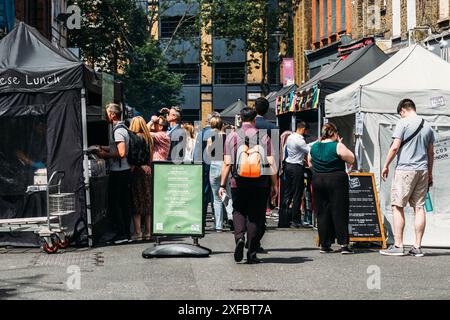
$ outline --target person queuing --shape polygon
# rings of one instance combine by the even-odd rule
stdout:
[[[151,208],[151,167],[150,167],[153,149],[153,141],[145,121],[142,117],[139,116],[132,119],[130,125],[130,130],[144,139],[150,151],[150,158],[148,163],[141,166],[132,166],[132,180],[131,187],[135,212],[133,219],[134,221],[135,232],[132,236],[132,240],[136,241],[145,240],[151,240],[151,222],[150,218]],[[141,223],[142,217],[144,217],[145,225],[144,235],[142,234]]]
[[[130,241],[131,239],[130,233],[131,217],[131,167],[128,162],[127,157],[129,146],[129,135],[125,124],[121,119],[122,110],[120,106],[111,102],[106,107],[106,113],[107,121],[113,125],[112,135],[109,138],[109,146],[99,146],[98,156],[109,160],[110,168],[108,192],[108,211],[111,217],[116,235],[109,241],[118,244]]]
[[[391,193],[391,200],[394,224],[394,237],[395,243],[386,250],[381,250],[380,253],[384,255],[397,256],[401,256],[405,255],[403,244],[403,232],[405,224],[404,212],[404,208],[408,203],[414,208],[415,216],[415,233],[416,237],[414,246],[410,250],[408,254],[419,257],[424,256],[421,246],[422,238],[425,230],[426,218],[424,207],[427,192],[433,181],[434,142],[435,140],[433,131],[428,123],[425,122],[421,117],[417,116],[415,104],[411,99],[402,99],[397,108],[397,112],[401,117],[392,136],[394,140],[388,153],[385,164],[382,170],[382,178],[385,182],[389,173],[389,165],[397,154],[397,163],[392,184]]]
[[[308,158],[309,165],[313,170],[313,175],[312,180],[314,200],[318,225],[319,238],[321,247],[320,253],[326,253],[334,252],[331,246],[335,241],[335,237],[341,246],[340,252],[343,254],[354,253],[349,247],[349,234],[348,230],[349,218],[349,180],[346,170],[346,162],[352,164],[355,158],[353,153],[343,144],[335,125],[331,123],[327,123],[322,127],[320,141],[312,145]]]
[[[286,143],[286,147],[287,155],[284,168],[286,180],[285,181],[285,193],[281,203],[279,215],[279,222],[278,227],[286,228],[287,227],[293,227],[297,228],[301,226],[300,211],[304,188],[304,161],[310,150],[309,146],[305,143],[304,135],[308,128],[308,126],[304,121],[297,122],[296,131],[287,138]]]
[[[233,174],[230,181],[233,206],[234,237],[236,245],[234,255],[235,262],[242,262],[245,243],[245,234],[247,234],[248,247],[247,256],[247,263],[251,264],[261,262],[257,256],[257,246],[261,239],[262,230],[265,219],[266,203],[271,191],[274,198],[277,193],[277,177],[273,158],[271,141],[267,134],[260,136],[258,130],[255,126],[256,111],[252,108],[246,107],[241,110],[240,114],[242,122],[242,127],[234,132],[228,135],[225,143],[224,162],[221,175],[221,183],[218,196],[222,197],[226,191],[226,183],[231,170],[233,169]],[[262,155],[259,151],[260,161],[265,164],[266,162],[270,164],[269,168],[252,177],[252,171],[245,171],[251,168],[256,169],[251,164],[248,157],[258,157],[258,154],[250,155],[254,150],[261,150],[262,147],[266,155]]]
[[[153,157],[152,161],[166,161],[168,158],[171,144],[169,135],[167,133],[168,127],[168,123],[164,116],[158,116],[154,115],[148,125],[150,128],[150,134],[152,138],[153,142]]]
[[[167,116],[167,120],[169,124],[168,133],[171,141],[171,145],[168,157],[168,161],[175,161],[179,163],[183,161],[185,153],[185,149],[187,141],[187,136],[186,131],[182,128],[181,124],[182,120],[182,110],[179,106],[171,107]]]
[[[220,118],[220,114],[217,112],[213,112],[207,115],[207,123],[205,127],[199,132],[197,136],[196,141],[194,152],[194,161],[198,162],[202,161],[203,181],[205,182],[203,188],[203,206],[205,213],[210,202],[214,212],[213,197],[210,184],[210,163],[211,159],[208,158],[208,153],[205,153],[207,146],[207,140],[211,137],[212,131],[210,122],[213,117]]]
[[[224,125],[220,117],[212,117],[210,121],[211,129],[211,137],[208,138],[207,145],[207,153],[211,156],[209,180],[213,196],[213,200],[215,228],[215,232],[223,232],[224,206],[219,195],[219,191],[221,183],[221,174],[223,163],[223,148],[225,140]],[[231,192],[228,183],[225,183],[228,196]]]
[[[196,139],[196,135],[193,124],[188,123],[184,123],[181,127],[185,130],[186,144],[183,162],[188,163],[189,163],[193,162],[194,158],[194,151]]]

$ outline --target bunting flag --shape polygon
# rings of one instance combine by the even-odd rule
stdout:
[[[297,100],[297,93],[293,91],[293,92],[290,93],[290,102],[288,111],[291,112],[295,112]]]
[[[298,112],[313,109],[317,109],[319,104],[320,92],[318,85],[316,85],[307,90],[299,91],[295,92],[295,91],[289,93],[284,96],[278,96],[276,99],[276,114],[278,115],[291,112]]]

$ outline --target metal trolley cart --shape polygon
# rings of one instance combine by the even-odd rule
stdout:
[[[55,253],[60,249],[68,248],[69,240],[65,233],[66,228],[62,224],[62,217],[70,214],[75,213],[75,193],[61,193],[61,183],[65,174],[61,171],[55,171],[51,176],[47,185],[43,187],[46,191],[47,205],[47,217],[4,219],[0,219],[0,232],[33,232],[39,234],[40,239],[43,250],[48,253]]]

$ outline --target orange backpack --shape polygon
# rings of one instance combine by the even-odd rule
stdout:
[[[237,176],[247,178],[260,178],[264,173],[264,169],[270,166],[267,161],[266,153],[264,149],[261,145],[257,144],[251,147],[250,148],[249,141],[249,137],[246,135],[244,139],[245,143],[238,147],[236,155],[236,172]]]

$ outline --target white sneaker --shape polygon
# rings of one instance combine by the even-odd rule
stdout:
[[[384,250],[379,250],[380,254],[384,255],[393,256],[405,256],[404,248],[402,247],[396,247],[395,245],[391,245],[388,249]]]

